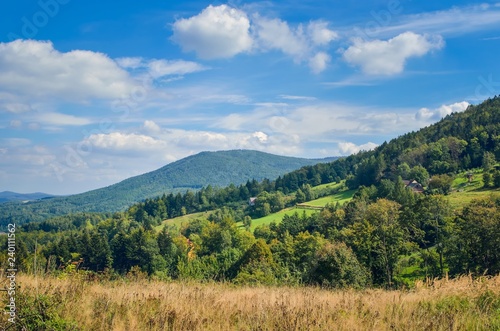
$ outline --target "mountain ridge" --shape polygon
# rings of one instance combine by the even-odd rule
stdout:
[[[0,225],[12,221],[25,222],[41,220],[54,216],[78,212],[113,212],[123,210],[134,203],[166,193],[176,193],[199,189],[204,186],[225,186],[232,184],[238,185],[250,180],[274,179],[284,174],[307,165],[333,161],[336,157],[321,159],[308,159],[276,155],[259,151],[247,150],[231,150],[227,151],[203,152],[184,158],[166,165],[158,169],[141,175],[135,176],[105,187],[69,196],[57,197],[44,201],[34,201],[22,204],[11,202],[0,204]]]
[[[21,193],[10,191],[4,191],[0,192],[0,203],[2,203],[12,201],[28,201],[44,199],[56,197],[57,195],[50,194],[41,192],[25,193]]]

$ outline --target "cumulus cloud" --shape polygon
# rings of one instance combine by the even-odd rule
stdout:
[[[9,43],[0,43],[0,88],[13,94],[42,98],[57,96],[57,97],[72,100],[85,100],[89,98],[98,98],[102,99],[117,98],[129,92],[133,86],[128,73],[117,65],[114,61],[104,54],[90,51],[76,50],[64,53],[56,50],[51,42],[28,40],[17,40]]]
[[[470,104],[466,101],[461,101],[463,102],[458,102],[453,104],[447,105],[443,105],[436,109],[422,108],[415,114],[415,119],[423,121],[437,121],[446,116],[452,113],[457,112],[461,112],[466,110]]]
[[[177,130],[173,131],[170,131],[162,137],[172,145],[178,148],[186,148],[202,150],[205,149],[228,149],[231,143],[235,143],[235,140],[232,141],[224,134],[216,132],[203,131],[185,130]]]
[[[249,15],[242,10],[225,5],[215,6],[210,5],[198,15],[177,20],[173,25],[173,33],[172,40],[181,46],[184,52],[194,51],[202,59],[228,58],[241,53],[258,52],[277,50],[291,57],[297,63],[308,61],[313,71],[317,73],[324,70],[330,58],[326,53],[320,52],[318,48],[325,47],[332,41],[338,38],[338,34],[328,27],[329,23],[324,21],[312,21],[305,25],[301,24],[295,27],[290,26],[287,22],[277,18],[269,18],[258,15]],[[131,65],[135,64],[131,61]]]
[[[353,38],[353,45],[343,52],[343,57],[345,61],[352,65],[361,67],[362,71],[371,75],[394,75],[402,72],[407,60],[412,57],[419,57],[424,55],[433,50],[442,48],[444,45],[443,37],[437,36],[422,35],[411,32],[406,32],[388,40],[378,40],[366,41],[360,38]]]
[[[254,133],[253,134],[252,136],[258,139],[261,143],[265,143],[268,139],[268,135],[263,132],[259,131]]]
[[[254,22],[258,41],[259,43],[259,47],[263,49],[275,50],[279,50],[288,55],[292,56],[297,60],[301,60],[307,52],[308,48],[307,40],[301,25],[296,29],[292,29],[288,24],[288,23],[279,19],[270,19],[262,17],[257,17]]]
[[[114,132],[109,134],[92,134],[84,140],[84,144],[89,144],[97,149],[101,149],[120,152],[141,152],[148,153],[153,150],[163,149],[167,147],[164,141],[159,140],[149,136],[132,133],[126,133]]]
[[[254,28],[256,32],[256,42],[261,50],[278,50],[292,57],[294,61],[299,63],[305,60],[307,60],[311,69],[315,74],[324,71],[331,57],[323,51],[316,52],[318,46],[325,46],[338,37],[336,32],[328,29],[328,22],[316,21],[311,22],[305,27],[301,24],[295,28],[290,27],[288,23],[279,19],[270,19],[257,16],[254,21]]]
[[[326,45],[332,41],[339,38],[338,33],[328,28],[328,22],[322,21],[314,21],[309,23],[307,29],[308,33],[312,40],[315,45]]]
[[[160,126],[158,124],[151,120],[146,120],[143,125],[143,129],[147,132],[152,134],[159,133],[161,130]]]
[[[361,145],[357,145],[351,142],[339,142],[338,145],[340,152],[344,155],[349,155],[357,153],[360,151],[366,151],[371,150],[377,147],[378,145],[374,143],[370,142]]]
[[[325,70],[331,58],[330,57],[327,53],[323,52],[318,52],[317,54],[312,57],[309,61],[309,65],[313,73],[319,73]]]
[[[196,52],[199,57],[207,59],[222,58],[228,58],[240,53],[249,51],[252,47],[253,40],[250,34],[250,21],[245,12],[225,5],[215,6],[210,5],[199,14],[190,18],[177,20],[173,25],[173,35],[172,40],[180,45],[184,51],[188,52],[192,51]]]

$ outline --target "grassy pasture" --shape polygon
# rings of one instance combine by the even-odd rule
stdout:
[[[140,275],[122,280],[89,281],[77,274],[63,279],[48,276],[42,279],[20,274],[17,281],[21,287],[17,292],[18,316],[16,329],[39,330],[108,330],[112,331],[131,330],[194,330],[355,330],[403,330],[407,331],[428,330],[500,330],[500,277],[474,279],[467,277],[451,280],[435,280],[427,283],[417,282],[413,290],[397,290],[369,289],[360,291],[350,290],[327,290],[315,287],[251,287],[217,283],[167,282],[143,279]],[[0,314],[0,328],[8,326],[7,315]]]
[[[356,190],[351,190],[349,191],[345,191],[332,195],[306,202],[302,205],[305,205],[323,207],[330,203],[334,203],[334,204],[338,202],[341,204],[343,204],[351,200]]]
[[[180,230],[183,224],[188,224],[188,223],[197,219],[204,218],[202,219],[208,218],[212,211],[206,211],[208,212],[203,212],[195,213],[177,217],[163,221],[160,225],[159,225],[154,228],[158,231],[161,231],[166,224],[168,228],[173,228],[179,230]]]

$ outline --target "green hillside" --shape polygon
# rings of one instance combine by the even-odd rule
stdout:
[[[260,180],[265,178],[273,179],[279,176],[307,165],[334,160],[336,158],[318,159],[308,159],[280,156],[256,151],[242,150],[230,150],[232,151],[204,152],[180,160],[167,165],[157,170],[131,178],[107,187],[71,196],[54,198],[46,201],[37,201],[26,203],[6,203],[0,205],[0,227],[12,221],[20,223],[43,220],[53,216],[79,212],[113,212],[122,210],[137,202],[171,192],[184,192],[188,190],[196,190],[209,185],[222,187],[231,184],[241,184],[253,179]]]
[[[483,199],[490,197],[494,197],[496,198],[500,197],[500,189],[496,188],[484,188],[483,179],[483,170],[478,170],[474,172],[474,178],[469,182],[465,177],[465,173],[459,174],[454,180],[452,184],[452,192],[446,197],[450,203],[451,207],[455,210],[458,211],[474,200]]]

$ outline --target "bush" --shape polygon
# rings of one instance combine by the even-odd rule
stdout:
[[[74,331],[80,329],[75,322],[66,320],[60,317],[57,311],[63,308],[64,305],[62,301],[50,296],[42,294],[35,296],[22,291],[18,293],[17,300],[17,305],[18,309],[17,314],[17,320],[16,327],[20,330],[32,330],[43,331],[47,330],[56,331],[62,331],[69,330]]]
[[[360,264],[352,250],[343,243],[328,243],[316,253],[310,270],[308,279],[310,283],[317,284],[328,287],[337,288],[348,288],[346,287],[360,288],[365,287],[369,282],[369,272]]]
[[[430,180],[428,186],[432,191],[437,193],[446,195],[450,193],[453,180],[453,177],[446,175],[434,175]]]

